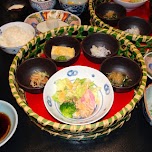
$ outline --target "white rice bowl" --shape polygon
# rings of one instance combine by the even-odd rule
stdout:
[[[9,23],[8,23],[0,27],[0,46],[3,51],[9,54],[15,54],[19,51],[21,47],[28,43],[28,42],[34,38],[35,34],[35,29],[30,25],[26,23],[22,22],[11,22]]]

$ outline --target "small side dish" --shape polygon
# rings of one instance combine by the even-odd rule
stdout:
[[[128,57],[120,56],[117,55],[110,58],[105,59],[101,65],[100,70],[104,74],[108,77],[112,85],[115,92],[123,93],[124,92],[128,92],[134,89],[139,83],[141,81],[142,73],[141,69],[137,62],[136,62],[129,58]]]
[[[57,68],[54,62],[46,58],[36,57],[35,58],[31,58],[26,60],[20,64],[17,68],[16,73],[16,80],[18,84],[24,91],[35,94],[42,93],[45,86],[48,80],[57,70]]]
[[[16,110],[10,103],[6,101],[0,100],[0,147],[2,146],[12,137],[16,130],[18,123],[18,115]]]
[[[44,48],[44,53],[46,57],[54,61],[57,66],[64,67],[74,64],[78,59],[80,55],[81,47],[80,43],[78,39],[74,37],[66,35],[62,36],[57,36],[52,38],[47,41],[46,42]]]
[[[143,108],[143,112],[146,119],[148,123],[152,126],[152,83],[151,83],[145,88],[144,93],[144,97]]]
[[[147,71],[147,75],[151,80],[152,78],[152,52],[149,52],[145,54],[144,58],[146,66]]]
[[[111,2],[103,2],[105,3],[100,3],[100,4],[96,6],[95,10],[95,14],[100,18],[98,19],[101,19],[104,23],[109,24],[109,25],[114,27],[117,26],[118,21],[122,18],[126,16],[126,9],[122,6],[118,4]]]
[[[127,34],[146,35],[150,35],[150,34],[152,31],[152,27],[150,23],[151,22],[149,22],[142,18],[137,16],[127,16],[125,17],[120,20],[119,19],[118,25],[118,29],[119,29],[123,31],[124,31],[129,33],[125,33]]]
[[[87,36],[81,41],[81,45],[84,56],[90,61],[99,64],[101,64],[105,59],[116,55],[119,49],[119,45],[118,40],[111,35],[110,34],[100,33],[93,33]]]

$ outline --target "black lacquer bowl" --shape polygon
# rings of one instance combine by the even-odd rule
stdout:
[[[30,78],[32,74],[36,71],[45,72],[48,74],[48,78],[52,76],[56,71],[57,73],[57,68],[54,62],[46,58],[37,57],[35,58],[31,58],[26,60],[18,66],[18,67],[16,71],[16,80],[19,85],[24,91],[35,94],[42,93],[44,88],[45,87],[32,87],[30,84]]]
[[[95,12],[96,14],[103,22],[112,26],[117,26],[118,21],[126,16],[126,9],[121,5],[116,3],[110,2],[105,2],[107,3],[102,3],[95,8]],[[115,15],[115,17],[109,16],[107,19],[106,15],[107,16],[106,14],[110,12],[108,11],[113,11]]]
[[[139,34],[142,35],[150,35],[151,31],[152,33],[152,28],[151,24],[144,19],[136,16],[128,16],[126,17],[122,18],[124,19],[119,20],[118,24],[118,28],[123,31],[128,30],[126,29],[137,28],[139,29]],[[131,34],[133,34],[132,32]]]
[[[105,59],[113,56],[116,55],[119,49],[119,44],[117,40],[118,39],[116,39],[112,36],[108,34],[100,33],[94,33],[92,34],[91,34],[84,38],[81,43],[82,50],[84,54],[85,57],[92,62],[99,64],[103,62]],[[92,55],[91,50],[89,49],[91,49],[93,45],[97,47],[104,47],[111,52],[111,53],[105,56],[103,56],[101,57]]]
[[[108,58],[101,64],[100,71],[107,76],[112,72],[120,72],[126,75],[130,80],[129,80],[127,85],[125,86],[119,86],[113,85],[113,88],[115,92],[120,92],[120,93],[124,92],[128,92],[135,88],[139,83],[141,79],[142,75],[142,72],[140,67],[136,62],[129,58],[121,56],[113,56],[115,57]]]
[[[47,41],[44,47],[44,53],[46,56],[48,58],[54,61],[57,66],[64,67],[69,66],[75,63],[78,59],[80,55],[81,48],[79,40],[73,37],[69,36],[59,36],[52,38]],[[55,60],[52,59],[51,55],[52,47],[55,46],[63,46],[67,47],[74,48],[75,52],[75,53],[74,57],[68,60],[63,61]]]

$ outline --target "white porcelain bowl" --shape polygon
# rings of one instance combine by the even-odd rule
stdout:
[[[145,54],[144,58],[146,66],[147,71],[147,75],[152,81],[152,52],[149,52]]]
[[[144,92],[144,98],[143,109],[144,115],[148,123],[152,126],[152,84],[149,84],[146,88]]]
[[[135,3],[131,2],[126,2],[122,0],[114,0],[114,2],[119,4],[125,7],[127,11],[128,12],[133,10],[143,5],[147,0],[140,0],[140,2],[133,2]]]
[[[92,68],[85,66],[70,66],[60,70],[50,77],[50,78],[47,82],[44,88],[43,95],[43,99],[45,106],[48,111],[53,117],[61,122],[68,124],[77,125],[83,125],[93,123],[99,120],[105,116],[109,111],[111,108],[113,104],[114,96],[114,92],[111,84],[107,77],[101,72]],[[97,92],[95,91],[98,95],[98,102],[94,108],[94,109],[93,113],[89,116],[85,118],[81,117],[82,118],[69,118],[62,115],[60,110],[60,106],[58,102],[54,101],[53,96],[55,93],[57,88],[56,87],[56,82],[60,79],[67,79],[71,81],[73,83],[77,78],[81,79],[85,79],[85,78],[94,83],[94,87],[96,88],[97,86],[98,90]],[[78,85],[79,87],[82,85]],[[75,94],[77,94],[76,92],[75,90]]]
[[[0,140],[0,147],[2,146],[12,137],[16,130],[18,123],[18,116],[16,111],[14,107],[9,103],[5,101],[1,100],[0,101],[0,114],[4,114],[9,117],[10,121],[10,128],[6,136]]]
[[[78,16],[82,14],[86,8],[88,1],[89,0],[59,0],[59,2],[62,8],[66,11],[68,11]]]
[[[19,51],[21,47],[28,43],[30,40],[34,38],[35,34],[35,29],[30,25],[24,22],[16,21],[18,22],[13,22],[7,23],[5,24],[0,27],[0,48],[5,52],[9,54],[15,54]]]

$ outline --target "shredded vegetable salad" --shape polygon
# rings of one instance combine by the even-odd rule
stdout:
[[[85,118],[90,116],[94,111],[99,102],[99,99],[98,92],[100,88],[94,84],[94,82],[89,79],[85,78],[80,79],[80,78],[75,79],[74,83],[67,78],[63,78],[65,79],[58,79],[56,82],[56,91],[54,95],[52,97],[54,101],[59,103],[60,107],[60,110],[63,116],[70,118]]]

